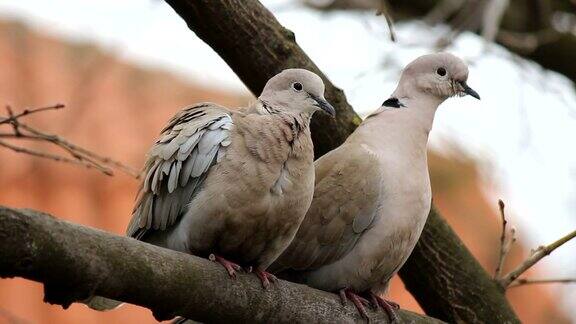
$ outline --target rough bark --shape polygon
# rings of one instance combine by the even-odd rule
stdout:
[[[146,243],[63,221],[46,214],[29,210],[18,210],[0,207],[0,277],[22,277],[44,283],[45,301],[67,307],[73,302],[82,300],[94,294],[132,303],[151,309],[157,320],[168,320],[178,314],[197,321],[212,323],[351,323],[363,322],[352,305],[342,306],[337,295],[313,289],[303,285],[280,281],[267,290],[262,288],[259,280],[252,274],[239,274],[236,279],[230,279],[222,267],[207,260],[154,246]],[[399,316],[406,323],[442,323],[437,320],[405,311],[400,311]],[[389,322],[385,312],[370,312],[371,318],[377,322],[385,323]]]
[[[504,292],[500,285],[489,276],[458,238],[446,222],[440,217],[436,211],[432,210],[417,246],[407,262],[400,271],[400,276],[407,288],[419,302],[424,311],[429,315],[451,323],[518,323],[516,316],[508,305]]]
[[[493,323],[495,318],[504,323],[515,323],[519,322],[499,287],[492,282],[490,278],[443,219],[432,212],[422,237],[424,243],[418,245],[410,258],[408,266],[402,272],[407,287],[426,311],[436,315],[440,319],[449,321],[455,319],[468,323]],[[268,78],[282,69],[289,67],[303,67],[319,72],[316,66],[298,46],[292,33],[280,25],[271,13],[256,0],[166,0],[185,21],[191,30],[216,51],[231,67],[254,93],[258,93]],[[315,120],[313,127],[315,145],[319,154],[326,152],[338,146],[353,130],[358,124],[360,120],[347,102],[342,91],[325,79],[327,90],[327,97],[337,109],[337,120],[319,119]],[[452,277],[458,278],[453,285],[448,285],[444,282]],[[447,296],[441,301],[435,300],[438,296]],[[442,244],[433,244],[435,240],[442,240]],[[435,262],[431,262],[431,257],[438,255]],[[468,289],[474,282],[476,289]],[[459,259],[447,257],[457,255]],[[433,278],[440,274],[443,278]],[[470,281],[463,280],[468,276]],[[423,287],[422,282],[429,286]]]

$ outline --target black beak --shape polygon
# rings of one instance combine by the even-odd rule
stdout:
[[[315,106],[319,107],[321,110],[333,117],[335,117],[336,113],[335,108],[329,103],[324,99],[311,94],[309,94],[312,99],[316,102]]]
[[[476,91],[469,87],[465,81],[460,81],[459,83],[462,87],[463,88],[463,92],[479,100],[480,100],[480,96]]]

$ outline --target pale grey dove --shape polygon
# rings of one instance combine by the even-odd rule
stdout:
[[[313,202],[292,243],[271,267],[269,271],[276,272],[282,277],[305,283],[313,287],[328,291],[340,291],[342,297],[352,300],[363,316],[367,318],[363,303],[369,300],[377,307],[383,307],[394,320],[395,315],[390,303],[378,296],[386,290],[389,281],[405,262],[413,249],[421,233],[431,206],[431,192],[427,161],[427,142],[437,107],[450,96],[469,94],[479,99],[478,94],[467,85],[468,69],[464,62],[451,54],[440,53],[423,56],[410,63],[403,71],[397,88],[381,107],[367,117],[352,135],[341,146],[325,155],[315,162],[316,175]]]
[[[301,69],[287,69],[270,79],[265,86],[258,100],[249,107],[239,110],[230,110],[212,103],[196,104],[177,113],[163,130],[160,137],[150,150],[144,170],[144,177],[130,223],[126,235],[163,247],[212,259],[222,264],[232,277],[241,266],[253,268],[265,287],[273,277],[265,270],[290,243],[311,203],[314,185],[313,146],[310,135],[309,122],[313,113],[320,109],[334,116],[335,110],[324,98],[324,84],[320,77],[309,71]],[[97,297],[88,302],[93,308],[107,309],[119,304],[108,299]]]

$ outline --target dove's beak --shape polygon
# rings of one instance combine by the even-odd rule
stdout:
[[[480,96],[476,91],[469,87],[465,81],[460,81],[459,83],[463,90],[463,92],[479,100],[480,100]]]
[[[333,117],[335,117],[336,113],[335,108],[322,97],[318,97],[314,95],[310,94],[309,94],[311,98],[315,101],[315,106],[316,106],[326,113]]]

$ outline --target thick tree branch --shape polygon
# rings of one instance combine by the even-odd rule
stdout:
[[[207,260],[154,246],[129,238],[115,235],[59,220],[49,215],[29,210],[16,210],[0,206],[0,277],[18,276],[44,283],[46,302],[59,304],[67,307],[73,302],[79,301],[95,294],[143,306],[151,309],[157,319],[164,320],[180,315],[199,321],[213,323],[245,322],[258,323],[352,323],[362,321],[353,305],[342,306],[338,296],[282,280],[267,290],[263,290],[258,279],[253,274],[239,274],[235,280],[231,279],[220,266]],[[437,320],[401,310],[399,314],[404,323],[442,323]],[[384,312],[370,312],[371,319],[386,324],[389,320]]]
[[[506,299],[500,286],[493,281],[465,247],[458,237],[438,214],[432,211],[419,243],[400,275],[407,287],[427,313],[444,320],[471,323],[515,323],[519,322]],[[256,0],[166,0],[198,36],[214,49],[231,67],[254,93],[258,93],[269,77],[286,67],[303,67],[319,72],[317,67],[296,44],[293,34],[280,25],[270,12]],[[340,145],[359,123],[359,118],[348,104],[342,91],[326,80],[327,97],[337,109],[336,122],[326,119],[316,119],[313,125],[314,139],[317,153],[322,154]]]

